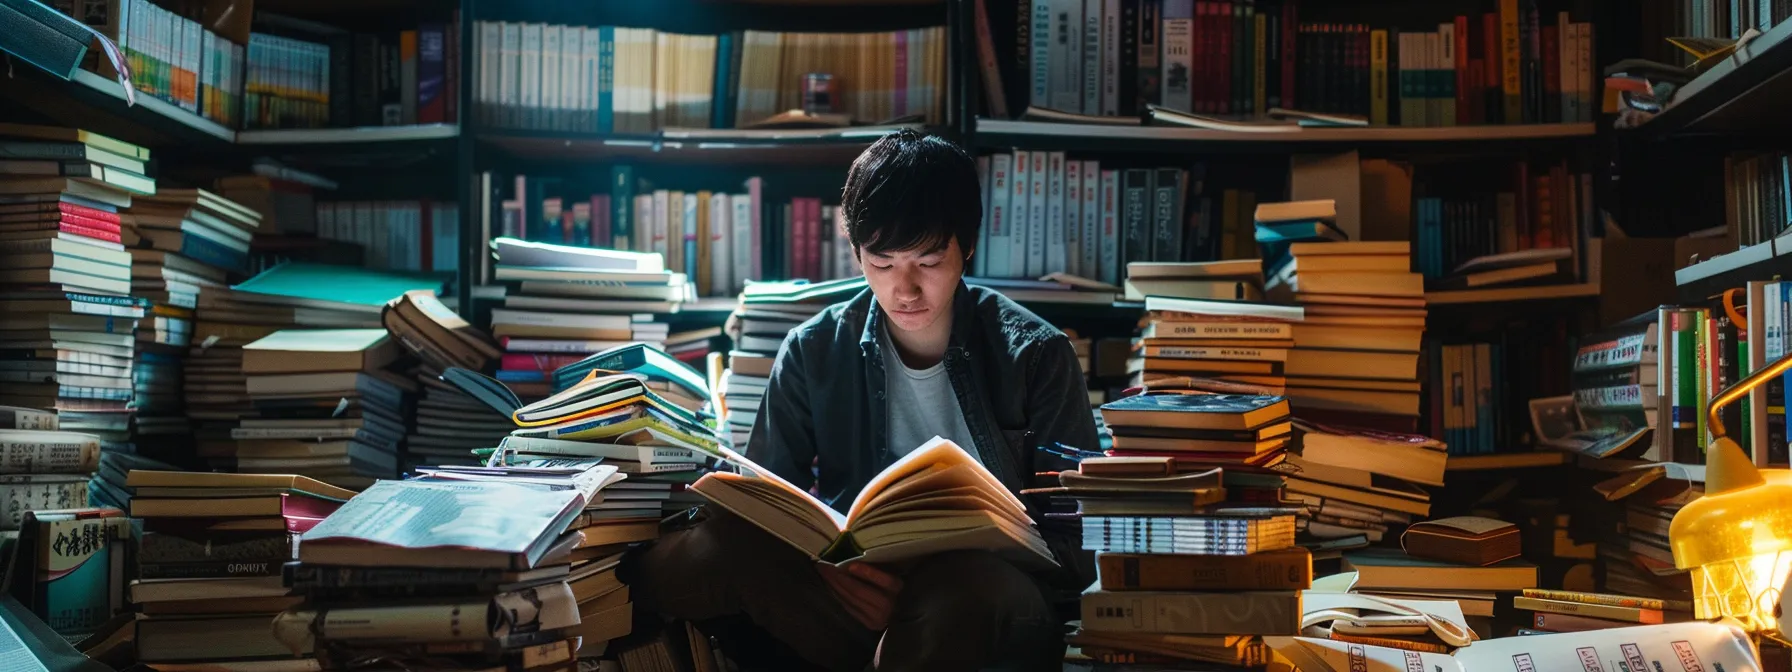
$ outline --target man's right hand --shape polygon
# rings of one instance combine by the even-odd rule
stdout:
[[[902,589],[902,581],[897,577],[867,563],[854,563],[843,568],[824,562],[817,562],[816,569],[830,590],[851,615],[869,630],[880,632],[886,628],[896,597]]]

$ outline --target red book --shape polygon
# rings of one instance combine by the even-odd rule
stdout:
[[[1468,125],[1472,123],[1472,107],[1470,103],[1469,60],[1469,26],[1468,17],[1459,15],[1454,18],[1454,51],[1456,114],[1455,124],[1460,125]]]
[[[73,224],[64,223],[57,228],[61,232],[113,243],[122,243],[122,238],[119,233],[85,227]]]
[[[1517,242],[1520,249],[1531,249],[1533,236],[1533,213],[1531,207],[1534,195],[1530,193],[1533,187],[1528,174],[1528,167],[1525,162],[1520,161],[1515,164],[1514,192],[1516,201],[1514,209],[1514,214],[1517,221]]]
[[[610,208],[610,197],[607,193],[590,196],[590,205],[592,214],[591,229],[591,242],[594,247],[607,248],[611,247],[613,243],[613,233]]]
[[[820,247],[821,239],[820,210],[821,204],[819,198],[805,198],[803,217],[805,228],[804,248],[806,256],[806,268],[809,279],[820,281]]]
[[[1218,2],[1198,2],[1192,30],[1192,53],[1197,60],[1190,75],[1196,80],[1191,83],[1192,108],[1196,113],[1211,114],[1217,111],[1217,98],[1215,91],[1218,73],[1216,63],[1219,46],[1215,24]]]
[[[120,214],[65,202],[50,202],[48,203],[28,203],[0,205],[0,222],[35,219],[53,213],[60,213],[85,217],[115,224],[120,222]]]
[[[1557,26],[1545,25],[1540,28],[1542,53],[1541,64],[1543,71],[1545,107],[1543,116],[1537,122],[1560,122],[1561,94],[1560,61]]]
[[[1233,19],[1231,2],[1215,2],[1216,13],[1213,24],[1218,35],[1219,50],[1213,64],[1219,73],[1214,82],[1214,97],[1217,114],[1231,114],[1232,69],[1231,65],[1235,48],[1233,37]]]
[[[1283,106],[1289,109],[1302,109],[1301,105],[1307,105],[1309,101],[1295,101],[1295,89],[1298,25],[1296,21],[1296,3],[1291,0],[1283,3],[1281,25],[1281,54],[1280,61],[1282,69],[1281,81]]]
[[[50,230],[63,223],[73,224],[89,228],[117,233],[121,233],[121,225],[115,221],[108,221],[74,214],[50,212],[31,217],[9,218],[5,221],[0,221],[0,231],[43,230]]]
[[[505,370],[526,371],[545,371],[550,372],[564,366],[578,362],[587,357],[581,354],[530,354],[508,353],[501,356],[501,368]]]
[[[434,253],[433,246],[435,227],[439,225],[448,226],[448,223],[438,223],[434,221],[431,204],[428,200],[420,202],[419,208],[420,218],[418,234],[419,256],[419,270],[427,272],[434,268],[433,261]]]
[[[1482,123],[1500,123],[1503,119],[1503,101],[1501,93],[1501,66],[1499,20],[1498,13],[1487,13],[1482,15],[1480,36],[1482,36],[1480,57],[1482,65]]]
[[[1541,612],[1533,612],[1533,624],[1535,629],[1559,633],[1582,632],[1625,627],[1634,627],[1639,624],[1634,623],[1576,615]]]
[[[9,240],[26,240],[51,238],[57,232],[66,233],[114,243],[122,243],[121,234],[115,230],[100,229],[64,222],[49,222],[40,227],[14,229],[0,227],[0,239]]]

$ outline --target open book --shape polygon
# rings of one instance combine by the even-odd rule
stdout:
[[[1056,566],[1048,547],[1033,526],[1022,503],[958,445],[937,436],[884,469],[865,486],[844,516],[797,486],[725,447],[724,457],[758,476],[720,472],[705,475],[691,488],[717,504],[820,560],[838,564],[850,562],[896,563],[946,551],[971,549],[988,550],[1034,566]]]

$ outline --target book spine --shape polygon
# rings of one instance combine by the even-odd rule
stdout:
[[[1122,252],[1121,267],[1136,261],[1144,261],[1150,258],[1148,186],[1149,171],[1140,169],[1125,170],[1121,208],[1123,220],[1124,240]]]
[[[1029,170],[1026,266],[1026,276],[1037,277],[1045,274],[1046,263],[1048,255],[1049,227],[1049,210],[1048,187],[1050,180],[1049,166],[1050,152],[1034,151],[1029,153],[1030,166]]]
[[[1546,613],[1582,616],[1638,624],[1659,624],[1664,622],[1664,613],[1660,610],[1615,605],[1593,604],[1566,601],[1562,602],[1554,602],[1523,596],[1513,597],[1515,609]]]
[[[1043,273],[1065,272],[1067,263],[1066,200],[1067,167],[1064,152],[1049,152],[1047,156],[1046,217],[1045,239],[1046,243]]]
[[[1560,52],[1560,25],[1544,25],[1539,28],[1539,46],[1540,52],[1539,65],[1543,87],[1541,112],[1537,117],[1537,123],[1553,123],[1562,121],[1561,112],[1562,86]]]
[[[1466,125],[1471,123],[1472,110],[1469,99],[1469,29],[1467,16],[1456,16],[1447,37],[1451,41],[1446,58],[1446,63],[1451,71],[1447,76],[1451,85],[1452,113],[1447,117],[1453,125]]]
[[[1120,170],[1102,170],[1100,176],[1100,253],[1099,278],[1104,282],[1117,285],[1121,281],[1122,271],[1120,248],[1121,244],[1120,221],[1121,217],[1120,192]]]
[[[1080,109],[1083,114],[1094,115],[1102,114],[1104,99],[1104,54],[1101,40],[1103,24],[1103,2],[1089,2],[1081,2],[1081,15],[1075,18],[1080,25],[1079,35],[1080,45],[1077,63],[1080,69],[1081,97]]]
[[[1247,26],[1250,36],[1251,51],[1249,55],[1250,86],[1248,112],[1254,114],[1267,114],[1267,30],[1267,17],[1248,4],[1246,9],[1249,22]]]
[[[175,563],[139,563],[137,576],[142,579],[203,579],[214,578],[280,576],[282,569],[282,564],[287,559],[278,559],[271,561],[250,562],[240,561],[187,562]]]
[[[1585,632],[1630,626],[1635,624],[1576,615],[1540,612],[1533,614],[1533,624],[1536,629],[1554,633]]]
[[[990,191],[989,217],[986,223],[989,243],[981,253],[986,257],[986,274],[992,277],[1010,277],[1013,273],[1010,267],[1010,257],[1011,233],[1009,229],[1009,202],[1012,189],[1010,182],[1014,161],[1013,154],[996,154],[990,158]]]
[[[0,473],[92,473],[98,466],[99,444],[97,439],[90,437],[86,439],[71,438],[48,435],[21,435],[0,429]]]
[[[1171,168],[1157,169],[1152,198],[1153,223],[1151,259],[1155,261],[1177,261],[1181,253],[1184,225],[1177,215],[1178,204],[1183,197],[1182,188],[1185,174],[1182,170]]]
[[[1083,161],[1082,166],[1082,181],[1080,210],[1081,216],[1079,243],[1080,256],[1077,266],[1077,274],[1086,278],[1099,278],[1101,238],[1100,207],[1101,173],[1099,163],[1095,161]]]
[[[1388,34],[1386,30],[1377,29],[1370,32],[1370,121],[1372,125],[1388,125],[1389,90],[1388,85]]]
[[[1500,72],[1503,123],[1515,124],[1524,122],[1524,107],[1521,92],[1519,0],[1499,0],[1498,9],[1499,20]]]
[[[598,45],[596,89],[596,106],[595,133],[612,133],[616,131],[616,32],[616,28],[612,26],[601,26],[596,29],[598,33]],[[626,249],[626,243],[617,243],[620,248]],[[617,223],[623,221],[618,213]],[[613,195],[613,200],[621,197]]]
[[[1137,105],[1140,113],[1149,105],[1159,104],[1161,100],[1161,26],[1163,0],[1139,0],[1138,35],[1136,44],[1137,62]]]
[[[1542,589],[1524,589],[1523,597],[1588,605],[1603,605],[1636,609],[1661,611],[1669,609],[1670,605],[1666,601],[1656,598],[1638,597],[1569,591]],[[1687,605],[1677,603],[1672,606],[1677,610],[1686,610]]]
[[[1164,107],[1187,112],[1195,111],[1192,89],[1195,79],[1193,72],[1194,65],[1193,48],[1194,0],[1164,0],[1162,7],[1162,65],[1163,74],[1161,100]]]
[[[1092,591],[1082,594],[1081,607],[1084,627],[1092,631],[1185,634],[1275,635],[1299,632],[1301,616],[1297,592],[1217,592],[1203,593]]]
[[[25,512],[29,510],[43,510],[77,508],[88,506],[88,481],[84,480],[49,482],[16,482],[0,483],[0,514],[0,531],[18,530]]]
[[[1098,554],[1097,559],[1101,589],[1109,591],[1137,590],[1156,591],[1182,591],[1301,590],[1311,586],[1312,572],[1310,555],[1303,552],[1273,552],[1242,556],[1203,556],[1181,555]]]
[[[1031,0],[1031,21],[1029,27],[1030,40],[1022,40],[1030,46],[1028,59],[1031,82],[1030,106],[1048,108],[1053,107],[1053,80],[1051,46],[1053,39],[1053,0]]]

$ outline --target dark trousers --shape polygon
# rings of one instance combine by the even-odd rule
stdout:
[[[938,554],[894,572],[904,581],[884,633],[865,629],[835,598],[806,555],[750,523],[711,507],[712,517],[688,529],[672,532],[628,559],[626,571],[635,608],[662,616],[696,622],[743,615],[808,661],[830,670],[928,671],[985,670],[1062,670],[1062,632],[1038,585],[1027,574],[991,553],[967,551]]]

